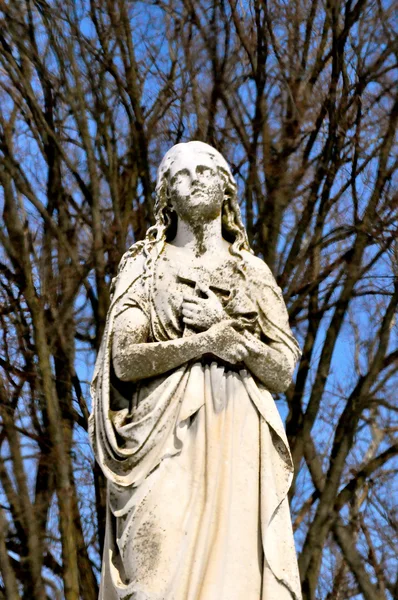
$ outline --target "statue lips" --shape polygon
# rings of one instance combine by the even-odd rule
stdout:
[[[204,188],[200,187],[201,188],[196,187],[191,191],[191,195],[195,195],[199,194],[204,195],[206,190]]]

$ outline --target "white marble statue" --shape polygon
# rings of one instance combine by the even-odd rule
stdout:
[[[92,384],[93,412],[90,418],[90,434],[93,451],[108,481],[107,522],[100,591],[100,600],[299,600],[301,596],[287,495],[292,476],[292,463],[285,432],[271,393],[287,389],[300,351],[291,332],[282,296],[268,267],[251,253],[237,202],[237,187],[227,163],[214,148],[197,141],[176,145],[167,152],[158,171],[155,227],[149,228],[145,240],[132,246],[122,259],[113,287],[113,296]]]

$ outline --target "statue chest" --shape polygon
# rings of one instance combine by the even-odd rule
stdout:
[[[164,256],[159,256],[154,269],[152,284],[151,297],[152,320],[155,327],[156,337],[160,339],[173,339],[182,335],[184,328],[182,320],[181,306],[185,296],[202,296],[200,288],[207,287],[215,293],[223,304],[227,304],[238,288],[244,286],[245,282],[237,267],[236,263],[233,259],[228,261],[223,265],[216,268],[206,267],[202,265],[184,264],[180,261],[174,260]]]

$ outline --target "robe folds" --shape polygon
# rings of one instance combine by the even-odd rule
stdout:
[[[244,368],[234,369],[213,360],[192,361],[162,375],[134,384],[122,384],[114,378],[111,355],[114,322],[121,312],[133,306],[142,309],[150,324],[150,341],[165,341],[183,335],[177,318],[179,295],[167,296],[173,281],[173,265],[168,263],[161,274],[162,249],[160,245],[148,273],[146,258],[139,250],[126,253],[114,285],[114,291],[92,384],[93,408],[89,423],[90,439],[95,456],[108,481],[106,532],[99,599],[105,600],[300,600],[301,594],[287,494],[292,480],[293,466],[283,425],[271,393]],[[254,315],[258,335],[282,349],[288,361],[296,361],[300,352],[289,326],[281,293],[266,265],[261,260],[244,252],[246,283],[237,283],[238,292],[230,302],[230,312],[252,328]]]

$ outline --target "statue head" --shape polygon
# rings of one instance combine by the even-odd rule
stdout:
[[[168,240],[172,240],[175,235],[178,216],[172,204],[172,187],[173,179],[179,173],[203,169],[211,171],[213,175],[211,179],[212,184],[216,189],[218,180],[223,195],[220,199],[223,237],[232,244],[233,250],[238,252],[243,249],[249,249],[246,232],[242,222],[239,206],[237,200],[237,186],[229,166],[221,154],[211,146],[199,141],[176,144],[166,153],[159,167],[157,177],[155,210],[156,226],[150,229],[156,229],[156,238],[163,237]],[[201,203],[201,197],[199,189],[196,203]],[[215,171],[217,176],[213,177]]]

